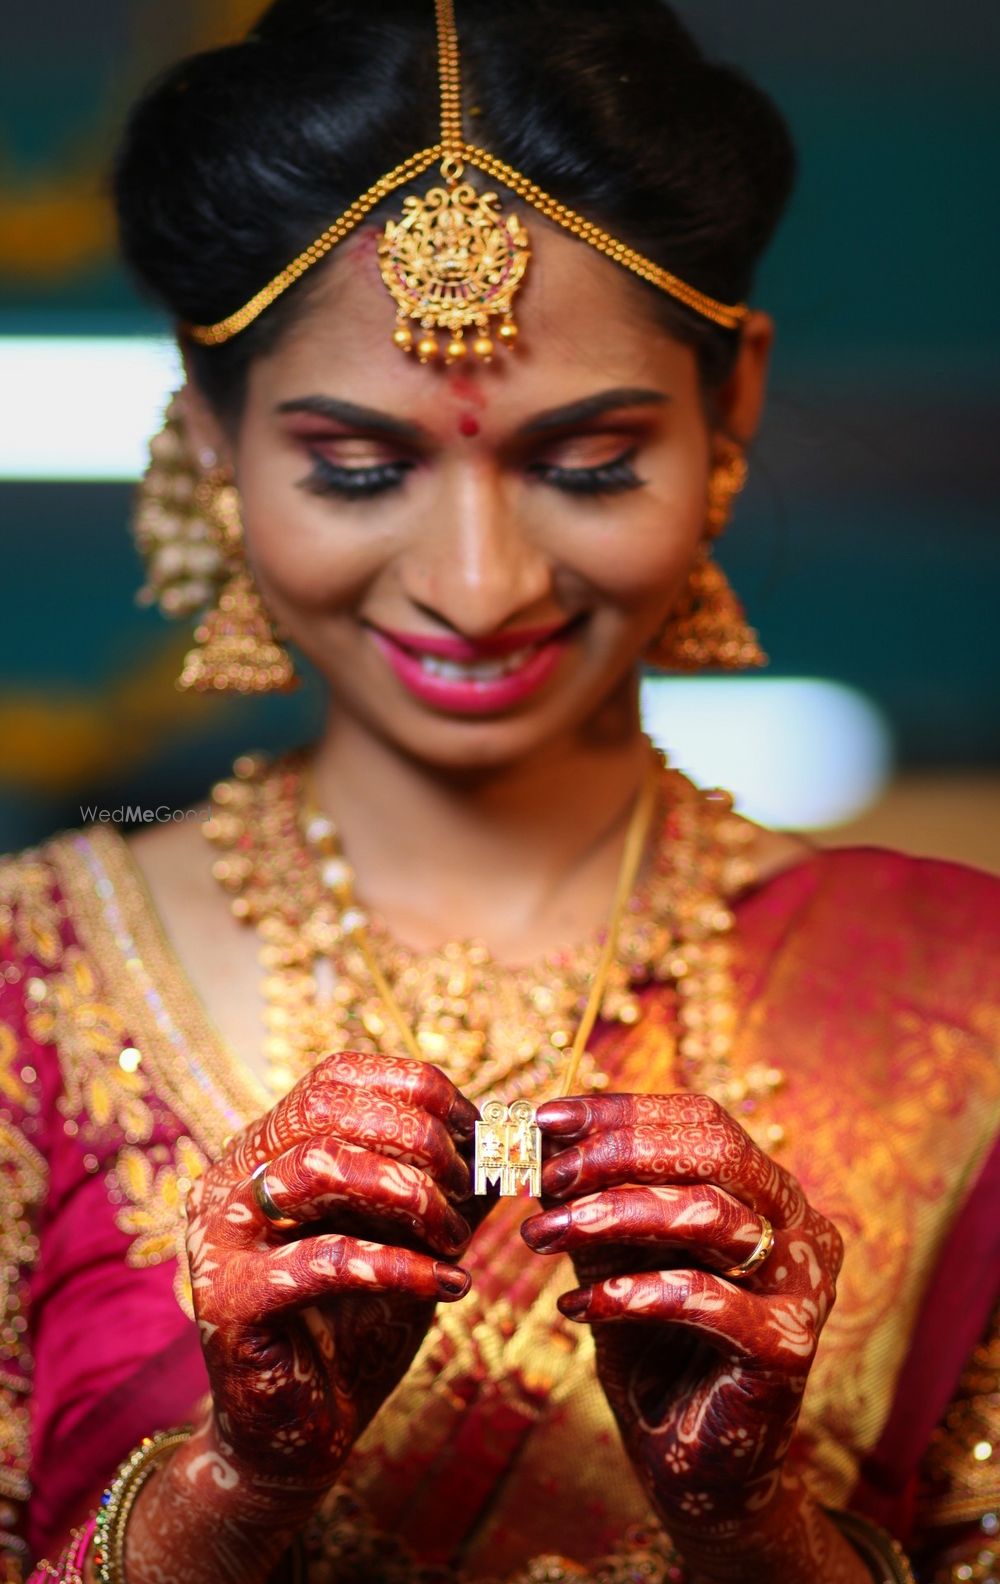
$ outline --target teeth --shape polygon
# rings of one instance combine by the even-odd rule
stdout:
[[[499,679],[520,669],[534,653],[534,647],[528,647],[497,660],[463,664],[433,656],[425,655],[420,657],[421,668],[428,675],[446,680],[465,682],[488,682]]]

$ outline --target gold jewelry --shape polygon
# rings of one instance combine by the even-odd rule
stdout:
[[[215,605],[195,629],[195,646],[187,653],[177,685],[182,690],[254,694],[292,691],[299,685],[291,658],[277,638],[245,559],[238,493],[223,471],[215,469],[201,480],[195,496],[204,518],[212,525],[229,575]]]
[[[534,1107],[522,1098],[508,1105],[498,1099],[487,1103],[475,1128],[474,1177],[477,1192],[486,1192],[488,1184],[497,1186],[501,1196],[516,1196],[525,1186],[531,1196],[538,1197],[541,1191],[542,1141]],[[622,915],[636,878],[657,803],[660,763],[651,750],[642,786],[628,828],[610,917],[598,967],[573,1042],[560,1094],[572,1094],[586,1046],[600,1011],[616,951]],[[364,956],[368,969],[405,1047],[418,1061],[426,1058],[371,950],[364,913],[354,907],[351,911],[350,933]]]
[[[266,1178],[271,1162],[264,1162],[253,1171],[250,1178],[251,1195],[257,1208],[268,1223],[278,1230],[288,1230],[300,1224],[296,1219],[285,1214],[276,1203],[267,1186]]]
[[[103,1496],[96,1518],[96,1532],[93,1555],[97,1584],[125,1584],[124,1554],[126,1526],[133,1506],[143,1486],[156,1470],[158,1463],[172,1451],[187,1440],[192,1432],[188,1429],[157,1433],[144,1439],[121,1466]]]
[[[876,1525],[854,1513],[827,1509],[828,1516],[870,1569],[876,1584],[916,1584],[916,1580],[908,1559],[900,1546],[891,1535]]]
[[[226,579],[226,561],[216,528],[206,517],[198,487],[204,475],[191,444],[180,393],[175,393],[168,404],[161,429],[149,443],[150,459],[136,495],[132,524],[134,537],[145,567],[146,580],[137,597],[139,605],[157,605],[167,618],[186,616],[213,604]]]
[[[758,1213],[761,1224],[761,1234],[756,1247],[746,1260],[721,1272],[720,1275],[727,1279],[738,1280],[744,1279],[752,1274],[766,1261],[773,1249],[775,1238],[773,1226],[763,1214]]]
[[[268,1090],[277,1100],[329,1050],[412,1053],[379,986],[386,980],[423,1059],[437,1063],[471,1099],[536,1100],[553,1089],[594,981],[605,943],[598,938],[516,969],[496,963],[483,942],[450,941],[430,952],[416,952],[395,942],[381,920],[364,913],[367,959],[354,936],[354,882],[332,819],[306,812],[303,783],[306,755],[300,751],[272,764],[255,755],[237,760],[232,777],[213,788],[211,817],[202,829],[217,852],[212,874],[229,893],[234,916],[260,933]],[[627,901],[598,1016],[629,1028],[644,1015],[639,990],[653,981],[673,986],[677,1001],[679,1085],[714,1095],[768,1150],[780,1147],[783,1131],[761,1109],[784,1080],[780,1069],[762,1064],[734,1073],[729,1062],[736,1024],[732,971],[732,913],[726,901],[754,880],[753,828],[734,814],[728,793],[701,791],[661,762],[658,778],[655,838],[644,884]],[[581,1091],[604,1089],[609,1081],[585,1054],[576,1081]]]
[[[743,607],[717,562],[712,558],[712,545],[729,523],[735,498],[745,485],[748,469],[744,452],[733,449],[714,465],[709,477],[705,534],[687,585],[658,639],[644,657],[648,665],[664,670],[695,671],[710,667],[734,670],[761,667],[768,663],[756,633],[747,623]]]
[[[196,643],[185,658],[178,684],[182,690],[252,693],[293,690],[298,684],[291,658],[278,641],[246,563],[237,491],[220,469],[202,465],[192,447],[180,391],[170,399],[161,430],[150,442],[150,461],[137,493],[132,529],[146,569],[146,580],[137,597],[139,605],[157,604],[168,619],[206,611],[195,633]]]
[[[554,223],[720,327],[736,330],[748,316],[746,304],[727,305],[702,293],[547,194],[527,177],[484,149],[466,143],[463,133],[460,59],[453,0],[436,0],[441,112],[441,141],[416,153],[379,179],[309,246],[237,311],[211,326],[187,326],[187,333],[201,345],[218,346],[241,332],[293,284],[344,240],[383,200],[439,162],[445,185],[404,201],[402,220],[388,221],[378,250],[383,279],[397,304],[396,344],[426,362],[441,355],[435,329],[450,333],[444,361],[455,361],[467,355],[463,331],[475,327],[474,355],[488,362],[495,347],[487,329],[490,317],[502,316],[498,339],[510,346],[517,333],[511,314],[511,300],[522,282],[530,255],[527,237],[517,217],[501,213],[496,193],[480,194],[462,178],[467,164],[499,182]],[[409,321],[417,321],[423,332],[415,337]]]

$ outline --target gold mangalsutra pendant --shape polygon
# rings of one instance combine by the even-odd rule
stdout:
[[[475,1193],[484,1194],[489,1186],[499,1187],[500,1196],[516,1197],[525,1189],[535,1198],[541,1194],[542,1139],[534,1108],[528,1101],[518,1100],[509,1105],[492,1099],[482,1107],[482,1120],[475,1125]]]
[[[503,318],[496,337],[503,346],[512,346],[518,332],[511,315],[512,298],[522,282],[530,257],[528,235],[517,216],[502,214],[496,193],[479,194],[471,183],[461,181],[461,162],[449,158],[441,165],[448,185],[430,189],[423,197],[410,196],[404,199],[402,220],[387,222],[378,250],[381,275],[397,305],[398,321],[393,341],[405,352],[414,352],[422,364],[438,359],[442,350],[434,331],[443,330],[450,334],[443,360],[450,365],[469,355],[465,331],[476,330],[471,353],[481,361],[489,362],[496,348],[488,325],[491,318]],[[416,335],[410,323],[411,319],[421,327]]]

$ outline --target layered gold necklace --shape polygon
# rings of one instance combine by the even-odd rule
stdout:
[[[270,763],[258,755],[237,759],[232,778],[215,786],[205,834],[218,852],[212,874],[232,896],[232,913],[259,933],[268,1087],[276,1097],[286,1092],[323,1055],[337,1049],[420,1055],[441,1068],[472,1100],[530,1101],[556,1093],[579,1025],[598,982],[600,1020],[629,1027],[643,1018],[642,988],[654,983],[674,985],[677,1002],[678,1085],[711,1094],[736,1114],[751,1112],[782,1083],[778,1069],[758,1067],[737,1075],[729,1064],[736,1024],[732,974],[732,897],[753,881],[753,827],[734,813],[728,793],[700,790],[658,758],[645,875],[621,908],[609,963],[606,933],[522,967],[499,964],[483,942],[453,940],[425,953],[404,946],[360,903],[334,820],[310,805],[307,755],[299,752]],[[602,1089],[608,1082],[590,1055],[583,1055],[575,1092]],[[780,1141],[770,1128],[770,1148]]]

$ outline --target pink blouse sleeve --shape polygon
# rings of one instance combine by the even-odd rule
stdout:
[[[30,1412],[33,1372],[29,1312],[30,1278],[37,1257],[39,1225],[47,1190],[46,1135],[47,1090],[57,1084],[51,1049],[40,1045],[29,1033],[31,998],[45,970],[46,959],[54,960],[59,939],[58,914],[54,909],[44,868],[28,855],[0,863],[0,1555],[24,1564],[24,1507],[29,1496]]]

